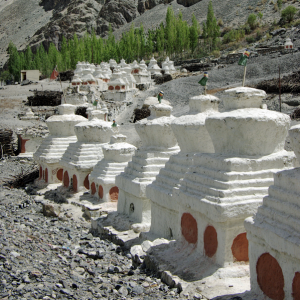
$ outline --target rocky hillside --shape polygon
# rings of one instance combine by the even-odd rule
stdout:
[[[59,49],[62,36],[69,38],[75,33],[81,37],[86,31],[90,32],[94,30],[99,36],[106,36],[110,23],[117,37],[121,37],[122,33],[128,31],[133,21],[136,27],[143,23],[145,29],[154,28],[165,19],[167,9],[170,4],[176,13],[181,10],[185,20],[191,21],[191,16],[193,12],[201,24],[206,18],[208,4],[210,0],[88,0],[6,0],[0,2],[0,69],[7,59],[6,49],[10,40],[22,51],[27,45],[36,46],[42,42],[46,48],[52,41]],[[245,21],[250,13],[261,11],[263,15],[263,23],[270,23],[275,19],[279,19],[279,12],[275,10],[274,0],[212,0],[216,17],[223,20],[225,26],[237,27]],[[283,7],[292,4],[299,8],[300,3],[289,0],[284,3]]]

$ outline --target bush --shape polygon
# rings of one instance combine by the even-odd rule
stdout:
[[[248,42],[250,44],[255,42],[255,38],[252,36],[248,37],[246,37],[247,44]]]
[[[219,50],[215,50],[210,53],[216,58],[220,57],[220,51]]]
[[[257,18],[255,14],[254,15],[253,13],[249,15],[247,22],[252,30],[253,30],[255,29],[257,24],[256,23],[256,18]]]
[[[224,25],[224,23],[222,19],[218,19],[218,23],[217,24],[219,27],[223,27]]]
[[[258,30],[256,34],[256,40],[258,41],[262,38],[262,34],[260,30]]]
[[[297,11],[297,9],[293,6],[289,5],[291,6],[286,7],[282,12],[281,15],[284,20],[289,23],[292,22]]]

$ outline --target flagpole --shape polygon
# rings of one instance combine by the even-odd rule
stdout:
[[[242,86],[244,87],[245,85],[246,71],[246,65],[244,68],[244,73],[243,82]]]
[[[204,89],[204,95],[207,95],[207,86],[205,84]]]

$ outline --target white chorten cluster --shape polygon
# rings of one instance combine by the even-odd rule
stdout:
[[[175,203],[173,195],[178,191],[181,181],[188,170],[193,163],[193,158],[195,153],[214,153],[214,147],[211,139],[205,126],[205,121],[207,117],[218,112],[218,105],[219,101],[215,96],[208,95],[206,96],[197,96],[190,98],[189,104],[190,108],[189,114],[180,117],[171,122],[171,126],[180,147],[180,152],[176,155],[172,155],[169,160],[156,177],[155,181],[146,187],[146,195],[151,201],[151,226],[150,233],[160,237],[175,239],[179,239],[181,236],[179,218],[179,203]]]
[[[209,115],[206,119],[205,125],[214,146],[215,153],[198,153],[194,155],[193,164],[182,180],[180,188],[173,196],[179,207],[179,216],[178,223],[181,227],[181,233],[182,239],[195,245],[196,249],[199,253],[211,258],[216,264],[223,265],[237,261],[248,261],[248,242],[244,225],[244,219],[254,214],[268,191],[269,186],[273,183],[273,174],[281,170],[292,167],[295,161],[294,153],[284,151],[284,143],[290,123],[290,119],[287,115],[273,111],[261,109],[262,101],[266,94],[261,90],[240,87],[225,91],[224,106],[227,112]]]
[[[72,86],[77,86],[77,93],[73,90],[65,96],[67,103],[77,105],[83,104],[87,102],[94,102],[94,100],[86,99],[86,97],[91,96],[91,92],[86,95],[87,91],[87,88],[92,88],[97,90],[97,92],[104,92],[103,96],[105,100],[121,101],[119,102],[130,100],[137,91],[137,88],[144,90],[149,88],[153,83],[151,79],[151,73],[147,71],[147,66],[142,59],[140,66],[135,60],[132,64],[127,64],[123,58],[119,65],[115,60],[111,59],[109,63],[103,62],[99,65],[90,64],[85,62],[78,62],[74,74],[72,81]]]
[[[150,73],[151,71],[151,75],[156,75],[161,74],[161,68],[157,65],[157,61],[155,60],[154,56],[153,56],[150,61],[149,65],[147,69]]]
[[[165,72],[165,74],[172,74],[176,72],[176,70],[174,66],[174,62],[169,60],[169,58],[168,56],[164,62],[162,62],[162,70],[166,71]]]
[[[87,120],[83,117],[74,114],[75,106],[68,104],[63,104],[58,107],[59,115],[52,116],[46,120],[50,133],[43,141],[33,156],[35,160],[39,165],[40,171],[39,178],[44,180],[48,183],[58,183],[62,181],[63,176],[63,172],[60,160],[67,149],[70,143],[74,143],[77,139],[74,130],[74,126],[79,123]]]
[[[171,116],[172,106],[163,104],[150,105],[151,115],[148,119],[140,120],[135,126],[137,132],[142,142],[142,147],[138,149],[123,173],[116,177],[116,184],[119,189],[118,212],[127,215],[136,222],[141,224],[135,227],[136,230],[143,231],[148,230],[151,222],[151,203],[146,194],[146,186],[152,183],[155,179],[155,177],[164,166],[169,159],[171,155],[178,153],[179,149],[177,142],[170,125],[175,118]]]
[[[107,90],[107,86],[105,83],[109,82],[110,78],[111,71],[109,65],[107,64],[102,63],[101,65],[96,67],[94,64],[91,64],[83,62],[78,62],[75,69],[74,74],[72,81],[72,85],[74,86],[79,85],[95,85],[99,86],[101,90]]]
[[[268,297],[271,299],[300,299],[300,229],[299,231],[300,209],[299,205],[300,193],[299,185],[300,179],[300,167],[283,171],[274,174],[274,185],[270,186],[268,195],[263,200],[263,205],[258,208],[258,212],[252,217],[246,218],[245,225],[249,242],[249,250],[251,290],[263,298]],[[292,147],[297,157],[300,162],[300,125],[296,125],[291,128],[289,132]]]
[[[104,155],[103,159],[98,162],[89,176],[90,188],[91,194],[104,202],[118,201],[118,197],[119,191],[118,186],[116,186],[115,179],[116,176],[123,172],[129,161],[131,161],[133,155],[136,149],[133,145],[126,143],[126,136],[120,134],[111,136],[110,144],[105,145],[102,149]]]
[[[63,185],[67,187],[71,186],[75,192],[89,189],[89,182],[88,177],[93,168],[103,157],[102,147],[108,143],[112,135],[116,133],[117,129],[112,127],[110,123],[97,119],[97,112],[94,116],[92,111],[92,116],[91,120],[77,124],[74,128],[77,138],[77,142],[71,143],[61,158],[60,163],[63,169]]]

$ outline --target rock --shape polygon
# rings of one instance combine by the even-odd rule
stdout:
[[[287,29],[283,28],[280,28],[271,32],[269,33],[273,36],[277,36],[275,35],[286,33]]]
[[[152,75],[151,78],[154,79],[155,83],[159,85],[160,84],[162,84],[169,81],[173,80],[172,76],[169,74],[165,74],[161,75]]]
[[[135,293],[137,295],[143,294],[144,292],[144,288],[142,286],[138,285],[137,284],[134,288],[133,286],[132,293]]]
[[[10,255],[14,257],[18,257],[21,255],[17,252],[13,251],[9,253],[11,254]]]
[[[146,254],[143,250],[141,245],[136,245],[134,246],[130,249],[130,252],[132,256],[133,261],[137,263],[141,264]]]
[[[25,277],[24,275],[22,279],[24,283],[29,283],[32,281],[30,280],[28,275],[25,275]]]
[[[72,292],[68,289],[64,289],[66,288],[62,289],[59,291],[63,294],[68,295],[72,295]]]
[[[43,204],[43,212],[44,216],[51,217],[58,217],[60,214],[60,207],[57,205],[47,204]]]
[[[193,299],[199,300],[197,299],[202,299],[202,296],[200,294],[196,293],[195,295],[194,293]]]
[[[193,5],[203,0],[177,0],[177,3],[182,5],[186,7],[192,6]]]
[[[33,82],[27,79],[25,81],[24,79],[21,83],[21,86],[32,84]]]
[[[29,276],[32,277],[33,277],[37,278],[42,276],[42,273],[41,272],[37,270],[32,270],[34,271],[31,271]]]
[[[147,240],[143,242],[141,246],[143,251],[146,252],[153,246],[153,243],[150,241]]]
[[[118,291],[118,292],[121,296],[126,297],[128,295],[128,291],[126,287],[124,286],[122,286]]]

